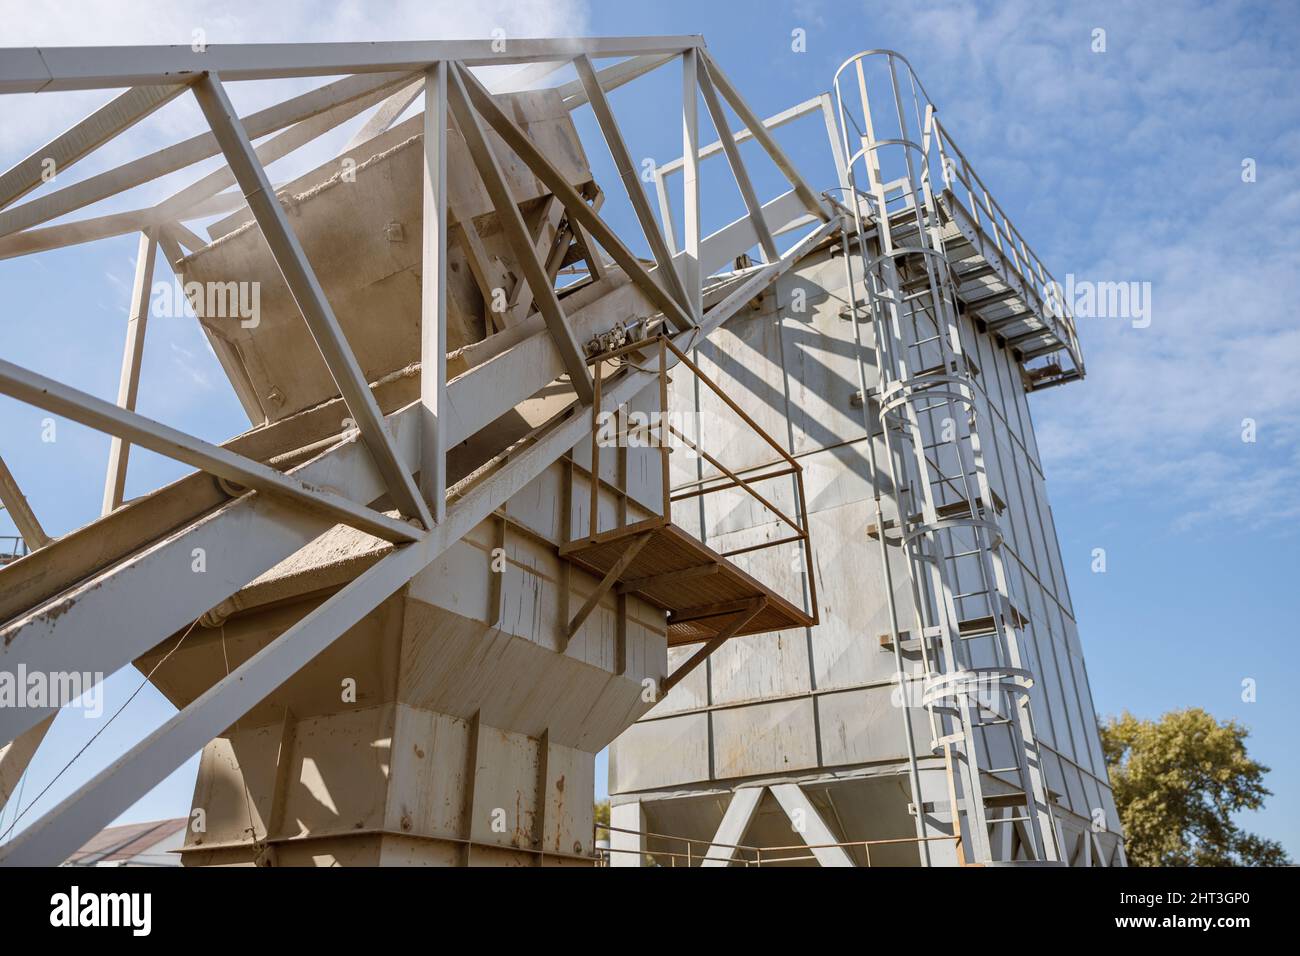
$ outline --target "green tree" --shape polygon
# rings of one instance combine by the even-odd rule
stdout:
[[[1127,858],[1134,866],[1275,866],[1289,863],[1281,844],[1242,831],[1231,818],[1238,811],[1259,809],[1271,792],[1261,783],[1269,768],[1249,758],[1244,744],[1249,731],[1234,721],[1219,722],[1199,707],[1165,713],[1158,721],[1142,720],[1128,713],[1100,722],[1102,745],[1124,833]]]
[[[594,803],[594,821],[596,825],[596,839],[608,839],[609,833],[606,828],[610,822],[610,803],[608,799]]]

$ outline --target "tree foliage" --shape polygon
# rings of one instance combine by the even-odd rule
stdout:
[[[1102,745],[1125,837],[1125,850],[1131,866],[1275,866],[1289,863],[1282,845],[1243,831],[1232,820],[1233,813],[1261,808],[1271,792],[1262,785],[1268,768],[1249,758],[1244,744],[1249,731],[1234,721],[1219,722],[1200,707],[1168,712],[1157,721],[1139,719],[1128,713],[1100,722]]]

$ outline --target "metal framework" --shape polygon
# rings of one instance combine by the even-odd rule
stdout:
[[[141,235],[118,403],[109,403],[7,362],[0,362],[0,391],[113,435],[101,520],[61,539],[28,556],[6,568],[0,665],[111,674],[194,620],[339,521],[387,540],[396,548],[1,848],[0,864],[57,863],[352,626],[594,429],[594,384],[577,343],[597,329],[577,328],[559,300],[485,136],[493,131],[556,197],[593,278],[619,268],[662,314],[651,321],[666,337],[660,373],[627,368],[605,387],[605,401],[625,404],[810,250],[842,231],[841,209],[813,192],[696,37],[512,40],[503,52],[491,40],[234,46],[55,48],[0,50],[0,93],[129,88],[116,99],[0,176],[0,257],[13,257],[124,234]],[[341,433],[322,426],[307,458],[270,464],[255,453],[277,424],[216,446],[135,414],[151,273],[159,248],[171,264],[205,244],[184,223],[238,210],[247,205],[339,391],[331,415],[345,410],[357,430]],[[385,130],[424,91],[421,379],[419,401],[385,412],[360,367],[264,167],[370,107],[378,107],[359,137]],[[448,380],[446,366],[448,208],[445,135],[449,116],[462,134],[525,278],[514,313],[469,368]],[[493,93],[526,87],[570,62],[579,79],[559,89],[567,109],[590,103],[654,257],[648,269],[493,98]],[[678,58],[682,61],[686,247],[674,253],[672,231],[656,225],[607,97],[609,91]],[[60,172],[186,91],[193,94],[211,131],[19,204],[39,183],[44,159],[55,158]],[[574,397],[568,409],[501,457],[489,474],[448,487],[446,451],[545,385],[565,375]],[[748,217],[710,236],[701,235],[699,212],[697,90],[717,123]],[[775,250],[772,206],[760,207],[734,141],[753,137],[789,179],[809,231],[782,255]],[[121,506],[130,444],[149,448],[221,479],[220,491],[183,480],[183,494]],[[45,223],[217,154],[227,164],[155,206],[49,226]],[[345,77],[241,119],[231,107],[225,84],[236,81],[340,75]],[[54,714],[52,707],[0,711],[0,742],[11,742],[5,780],[20,773]],[[706,310],[706,276],[751,246],[756,235],[767,264],[739,278]],[[237,540],[241,560],[213,574],[185,574],[191,548],[230,549]],[[470,69],[505,63],[523,67],[490,92]],[[170,507],[168,535],[132,530],[132,520]],[[720,117],[720,96],[745,125],[735,138]],[[20,496],[5,470],[5,504],[18,518]],[[21,530],[33,549],[43,543],[34,518]],[[778,214],[780,232],[796,227]],[[599,70],[593,60],[620,60]]]
[[[750,494],[794,531],[764,546],[797,542],[812,568],[800,463],[770,438],[780,460],[759,474],[732,471],[673,427],[717,471],[712,477],[671,489],[664,447],[664,499],[659,517],[628,524],[625,487],[617,529],[599,528],[597,418],[657,384],[666,409],[668,370],[685,366],[759,433],[755,420],[705,376],[687,354],[813,250],[838,242],[854,297],[850,312],[870,315],[882,371],[881,388],[862,405],[884,428],[885,461],[876,468],[876,534],[889,575],[882,478],[901,489],[897,518],[915,606],[910,634],[889,584],[892,646],[900,676],[905,642],[920,648],[933,751],[947,757],[954,833],[940,833],[927,821],[909,722],[909,761],[920,857],[934,841],[955,840],[975,863],[1010,857],[989,835],[1000,824],[1042,862],[1063,856],[1039,765],[1027,693],[1031,685],[998,551],[997,499],[985,474],[968,361],[960,345],[958,303],[1019,355],[1033,389],[1084,374],[1072,319],[1050,307],[1052,279],[943,128],[906,60],[887,50],[860,54],[839,69],[833,90],[764,121],[755,114],[697,36],[453,41],[172,47],[43,48],[0,51],[0,93],[128,89],[0,176],[0,259],[129,234],[140,238],[116,404],[0,359],[0,392],[112,435],[100,520],[51,542],[1,460],[0,497],[32,552],[0,568],[0,667],[110,674],[151,650],[339,522],[392,543],[392,550],[0,849],[0,864],[57,863],[424,569],[551,465],[564,460],[572,494],[573,447],[591,439],[591,525],[585,538],[570,535],[560,553],[602,577],[599,586],[569,620],[570,637],[605,593],[653,595],[656,587],[734,573],[726,565],[742,548],[655,576],[636,573],[671,520],[673,502],[730,489]],[[248,208],[339,393],[295,422],[269,422],[218,447],[135,413],[156,253],[171,266],[206,244],[186,223]],[[372,110],[348,149],[384,133],[418,100],[423,104],[419,398],[401,405],[367,379],[265,168],[343,123]],[[650,256],[643,260],[600,214],[600,197],[575,188],[495,96],[531,87],[570,64],[577,78],[556,88],[566,110],[590,106]],[[488,316],[487,337],[447,361],[449,243],[463,248],[480,289],[500,287],[503,273],[448,195],[448,128],[459,131],[520,276],[504,312]],[[608,95],[621,85],[680,61],[682,157],[655,170],[657,221]],[[817,621],[813,574],[806,613],[756,586],[715,607],[663,605],[694,654],[669,677],[664,692],[731,636]],[[129,163],[31,197],[50,158],[61,172],[184,93],[192,93],[210,130]],[[608,331],[599,317],[572,310],[552,279],[562,265],[581,263],[592,283],[619,271],[653,309],[640,342],[588,358],[581,344]],[[449,479],[448,452],[540,391],[559,383],[567,405],[465,478]],[[779,126],[821,115],[842,191],[834,200],[811,189],[772,135]],[[55,708],[0,709],[0,805],[38,747]],[[48,225],[93,204],[218,155],[226,164],[153,206]],[[149,500],[122,504],[130,445],[142,446],[199,470]],[[702,233],[700,163],[725,156],[746,214],[709,235]],[[325,76],[341,78],[241,118],[226,93],[229,82]],[[550,191],[540,235],[526,224],[501,163],[498,140]],[[759,145],[788,181],[789,191],[763,202],[740,154],[746,140]],[[898,136],[878,136],[863,63],[884,61]],[[1016,743],[1014,767],[987,766],[976,741],[990,727],[1006,727]],[[983,601],[979,628],[995,635],[996,661],[976,667],[965,648],[973,621],[963,608]],[[754,484],[793,475],[798,513],[787,517]],[[234,550],[241,559],[206,575],[188,573],[191,549]],[[1024,814],[996,815],[1018,804],[984,792],[986,776],[1014,777]],[[824,864],[848,859],[823,824],[806,851]],[[924,438],[945,417],[956,423],[955,460]],[[712,866],[747,850],[721,832],[704,854]],[[302,453],[277,460],[276,443],[291,425],[306,432]],[[771,787],[786,811],[813,809],[797,786]],[[979,585],[961,590],[953,562],[976,559]],[[473,67],[518,65],[489,89]],[[711,279],[756,246],[762,264]],[[667,183],[681,174],[681,243]],[[718,140],[700,145],[701,100]],[[235,366],[230,344],[211,339],[227,372]],[[855,114],[840,87],[852,79],[862,105]],[[653,367],[611,361],[633,354],[657,358]],[[756,807],[757,794],[745,794],[732,823]],[[891,176],[883,156],[901,156]]]
[[[594,355],[590,360],[595,370],[595,412],[599,418],[606,365],[616,377],[625,367],[646,371],[645,362],[654,362],[658,380],[659,410],[653,422],[632,427],[622,405],[614,410],[615,433],[604,437],[618,448],[619,482],[611,483],[601,478],[602,432],[592,430],[589,469],[568,459],[564,492],[571,499],[576,472],[584,473],[589,495],[586,535],[576,535],[569,519],[559,553],[601,579],[568,624],[568,636],[575,634],[605,594],[616,586],[620,595],[636,594],[668,612],[668,645],[701,644],[695,654],[671,673],[659,689],[664,695],[727,640],[740,635],[816,625],[818,618],[815,580],[811,582],[809,608],[805,612],[743,571],[731,558],[791,544],[798,546],[805,569],[814,566],[801,464],[774,440],[669,337],[658,335]],[[670,358],[713,394],[748,429],[778,454],[777,465],[734,471],[671,422],[668,373]],[[679,501],[697,502],[705,496],[740,491],[752,498],[762,510],[791,530],[786,536],[717,553],[674,522],[673,504]],[[627,449],[640,443],[658,449],[662,492],[658,513],[631,523],[627,482]],[[670,478],[669,453],[673,446],[689,448],[713,469],[709,474],[673,487]],[[755,486],[792,475],[794,483],[796,515],[787,514]],[[615,526],[601,528],[598,497],[602,488],[619,496]]]

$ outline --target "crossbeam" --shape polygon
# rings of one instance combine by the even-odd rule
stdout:
[[[197,51],[190,46],[106,46],[18,48],[0,49],[0,94],[188,83],[204,71],[220,73],[230,81],[325,76],[396,71],[424,71],[437,61],[458,61],[469,67],[533,62],[569,58],[581,52],[594,57],[628,57],[649,54],[674,54],[704,45],[701,36],[666,36],[571,38],[511,38],[502,43],[496,38],[420,41],[260,44],[214,44]]]
[[[658,266],[658,272],[679,304],[689,309],[689,300],[680,277],[672,264],[671,255],[642,188],[638,170],[633,161],[607,98],[589,59],[585,55],[574,58],[574,65],[585,90],[605,142],[647,243]]]
[[[712,121],[745,206],[757,234],[765,263],[775,262],[779,257],[771,231],[768,227],[755,191],[731,130],[729,123],[707,69],[699,71],[698,83]]]
[[[137,249],[136,268],[128,316],[117,403],[119,407],[134,412],[137,399],[158,241],[155,230],[141,232]],[[128,464],[130,446],[115,434],[111,439],[101,513],[108,514],[122,504]]]
[[[151,114],[185,91],[183,85],[139,87],[127,90],[21,161],[0,176],[0,208],[6,207],[41,184],[50,173],[56,176],[64,172],[79,160]]]

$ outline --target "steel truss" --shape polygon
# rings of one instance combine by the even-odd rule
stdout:
[[[807,253],[846,227],[836,205],[816,195],[695,36],[550,40],[470,41],[212,46],[202,53],[180,46],[0,50],[0,93],[130,88],[0,176],[0,259],[136,232],[141,239],[118,402],[113,404],[0,360],[0,392],[113,435],[101,520],[66,537],[69,552],[97,541],[96,558],[51,565],[44,586],[14,574],[26,562],[43,560],[44,548],[4,569],[17,584],[0,615],[0,667],[110,674],[177,632],[339,521],[389,541],[395,549],[1,848],[2,864],[56,864],[464,536],[593,430],[592,382],[577,342],[598,329],[576,327],[557,297],[485,137],[490,128],[551,191],[565,211],[593,275],[620,268],[662,314],[656,322],[676,351],[693,347]],[[161,248],[170,263],[204,244],[183,224],[246,205],[260,228],[357,430],[339,435],[327,430],[313,456],[274,466],[250,452],[277,424],[216,446],[135,413],[153,256]],[[359,136],[382,133],[422,91],[424,97],[423,268],[420,399],[386,414],[361,370],[264,168],[368,108],[378,108]],[[461,130],[520,268],[536,315],[516,314],[503,340],[449,382],[446,369],[447,118]],[[569,110],[590,103],[653,255],[654,268],[646,266],[494,100],[493,93],[528,87],[571,62],[579,79],[558,89]],[[670,223],[661,231],[640,188],[607,93],[650,71],[681,60],[686,247],[676,252]],[[40,184],[44,159],[53,158],[61,172],[186,91],[194,95],[211,130],[130,163],[16,204]],[[122,492],[131,443],[175,458],[221,480],[224,497],[191,482],[195,500],[165,535],[131,540]],[[507,455],[500,468],[473,484],[448,488],[446,450],[566,373],[575,397],[568,410]],[[227,164],[155,206],[53,226],[45,223],[219,153]],[[709,150],[726,152],[748,216],[708,237],[700,235],[698,163]],[[4,798],[52,721],[52,707],[0,710]],[[345,77],[241,119],[229,104],[227,82],[340,74]],[[790,181],[799,217],[780,199],[761,207],[734,142],[755,138]],[[704,278],[753,244],[756,236],[767,262],[705,310]],[[241,559],[217,574],[186,574],[191,548],[231,549],[236,541]],[[606,402],[627,403],[655,377],[630,366],[604,385]],[[697,90],[718,127],[721,144],[699,149]],[[472,66],[521,65],[491,91],[471,72]],[[782,255],[772,235],[811,223],[811,230]],[[734,138],[720,111],[724,100],[745,126]],[[5,505],[22,498],[5,470]],[[598,71],[593,60],[620,58]]]

